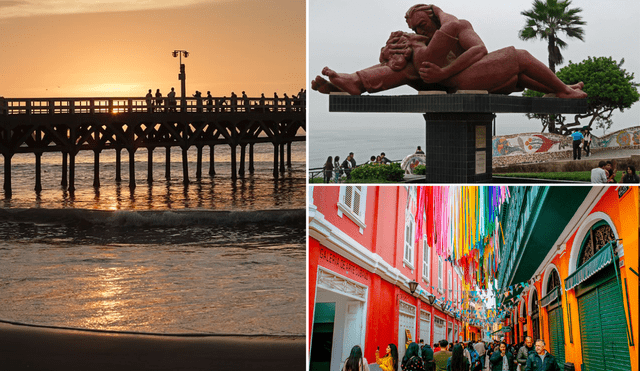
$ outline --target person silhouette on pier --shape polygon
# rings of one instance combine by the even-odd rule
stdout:
[[[147,110],[148,112],[152,112],[153,110],[153,102],[152,97],[153,97],[151,88],[150,90],[149,88],[147,96],[146,97]]]
[[[278,112],[278,102],[279,96],[278,98],[277,92],[274,92],[274,100],[273,107],[274,105],[273,112]]]
[[[250,101],[245,92],[244,90],[242,93],[242,95],[245,112],[249,112],[250,110]]]
[[[261,93],[261,96],[259,102],[260,107],[261,111],[261,112],[265,112],[265,104],[266,98],[264,94],[265,93]]]
[[[201,92],[200,92],[196,90],[195,94],[192,96],[196,98],[196,107],[197,105],[196,111],[199,113],[203,112],[202,111],[202,102],[203,102],[201,98],[202,97]]]
[[[208,112],[212,112],[213,98],[211,95],[210,91],[208,91],[207,94],[207,110]]]
[[[231,110],[232,112],[236,112],[237,106],[237,96],[234,91],[233,93],[232,91],[231,98]]]
[[[176,110],[177,102],[175,98],[176,94],[174,90],[174,87],[172,87],[170,92],[169,92],[167,96],[168,98],[168,111],[171,112],[175,112]]]
[[[162,101],[163,103],[162,95],[159,89],[158,88],[155,95],[156,99],[156,104],[158,107],[158,112],[162,112]]]

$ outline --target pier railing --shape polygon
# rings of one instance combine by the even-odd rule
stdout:
[[[81,98],[0,98],[0,115],[44,115],[67,114],[95,114],[102,113],[107,114],[130,113],[136,112],[143,113],[160,113],[179,112],[202,113],[250,113],[303,112],[305,108],[305,100],[296,98],[283,98],[203,97],[173,98],[165,97],[159,98],[137,97]]]

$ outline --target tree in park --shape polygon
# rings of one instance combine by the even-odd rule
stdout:
[[[533,5],[533,9],[521,12],[527,18],[525,27],[518,33],[521,40],[529,40],[538,38],[548,41],[549,63],[549,68],[556,73],[555,66],[563,63],[563,57],[560,50],[567,48],[567,43],[558,37],[558,33],[563,32],[570,38],[576,38],[583,41],[584,31],[580,26],[586,24],[578,14],[583,10],[580,8],[568,9],[571,4],[571,0],[562,1],[554,0],[534,0]]]
[[[523,40],[530,40],[538,38],[548,41],[548,66],[555,73],[556,71],[555,66],[563,63],[563,57],[560,50],[567,48],[567,43],[558,37],[559,33],[563,32],[570,38],[574,38],[584,41],[584,30],[580,27],[586,24],[578,14],[583,10],[580,8],[568,9],[571,4],[571,0],[560,1],[556,0],[534,0],[532,9],[520,13],[526,17],[526,25],[519,33],[519,38]],[[557,133],[556,123],[562,125],[564,118],[559,115],[534,115],[543,121],[543,129],[548,127],[549,133]]]
[[[587,114],[575,115],[574,122],[565,124],[564,116],[561,120],[561,125],[558,131],[562,134],[568,134],[577,127],[587,126],[591,129],[596,128],[601,128],[606,131],[613,125],[612,114],[617,108],[622,112],[630,107],[640,99],[638,88],[639,84],[633,81],[635,75],[622,68],[624,58],[618,63],[610,57],[588,57],[588,59],[576,64],[571,62],[557,72],[557,77],[566,84],[571,84],[583,81],[585,85],[583,89],[588,95],[587,101],[588,109]],[[527,114],[528,119],[543,119],[543,132],[548,122],[548,115],[541,115]],[[523,96],[539,97],[544,94],[526,89]],[[590,118],[588,125],[582,125],[578,119]]]

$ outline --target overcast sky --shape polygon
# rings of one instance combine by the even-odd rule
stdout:
[[[334,0],[309,0],[309,81],[319,74],[324,66],[328,66],[338,72],[354,72],[377,63],[380,50],[392,31],[412,32],[406,25],[404,14],[417,1],[397,0],[393,1],[365,0],[338,1]],[[568,48],[562,51],[565,61],[557,70],[568,64],[569,59],[576,64],[590,56],[612,56],[615,60],[626,59],[623,68],[636,74],[634,81],[640,82],[640,3],[636,0],[616,0],[611,2],[574,0],[571,8],[579,7],[583,9],[581,14],[584,20],[585,42],[560,36],[568,44]],[[518,32],[525,24],[525,17],[519,13],[532,8],[532,0],[513,0],[509,1],[487,0],[483,1],[458,0],[435,4],[444,11],[471,22],[475,30],[483,40],[489,52],[508,46],[527,50],[546,65],[548,60],[546,41],[523,41],[518,38]],[[310,151],[323,144],[313,142],[313,128],[332,129],[339,138],[343,131],[398,129],[407,130],[421,130],[419,136],[423,136],[424,119],[418,114],[354,114],[328,113],[328,97],[310,89],[309,97],[310,121]],[[536,120],[529,120],[522,114],[499,114],[497,118],[497,134],[540,132],[541,124]],[[640,125],[640,103],[636,103],[633,108],[622,113],[616,111],[613,116],[614,124],[609,132],[628,127]],[[405,87],[378,94],[415,94],[415,90]],[[602,135],[600,129],[594,134]]]

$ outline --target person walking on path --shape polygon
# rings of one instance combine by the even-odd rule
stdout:
[[[380,367],[384,371],[397,371],[398,357],[398,353],[396,345],[392,343],[387,345],[385,357],[379,358],[379,348],[375,351],[376,358],[376,362]]]
[[[514,360],[512,353],[507,350],[507,345],[505,342],[501,342],[498,350],[494,351],[490,359],[491,371],[515,371],[516,366]]]
[[[571,135],[573,139],[573,159],[576,160],[580,160],[581,158],[581,148],[584,142],[584,136],[581,131],[576,131],[571,134]]]
[[[557,362],[556,358],[550,353],[545,350],[545,344],[544,340],[538,339],[535,344],[535,352],[530,352],[530,353],[527,359],[527,363],[524,371],[561,371],[560,367]]]
[[[486,368],[485,367],[485,356],[486,352],[485,343],[482,341],[478,341],[474,346],[474,348],[478,354],[482,365],[482,369]]]
[[[447,360],[452,356],[452,352],[445,350],[447,349],[448,341],[446,340],[440,340],[439,344],[441,349],[439,352],[434,353],[434,359],[436,366],[436,371],[446,371],[447,367]]]
[[[453,348],[452,355],[447,361],[447,371],[468,371],[470,367],[470,363],[467,357],[465,357],[463,352],[464,350],[462,345],[456,344]]]
[[[413,342],[408,345],[407,351],[402,361],[402,371],[424,371],[424,367],[422,359],[420,356],[420,349],[417,343]]]
[[[435,368],[434,357],[434,353],[433,349],[428,345],[430,344],[426,344],[422,347],[421,352],[424,365],[425,371],[433,371]]]
[[[586,157],[590,157],[590,150],[592,139],[592,135],[588,126],[587,126],[585,127],[584,128],[584,141],[583,150],[585,151]]]
[[[346,371],[369,371],[368,362],[363,356],[360,346],[355,345],[352,349],[349,357],[345,361],[344,368],[341,370]]]
[[[517,362],[520,367],[520,370],[524,370],[524,368],[526,365],[528,356],[533,350],[533,339],[529,336],[528,335],[525,339],[525,344],[519,349],[517,354],[516,359]]]

